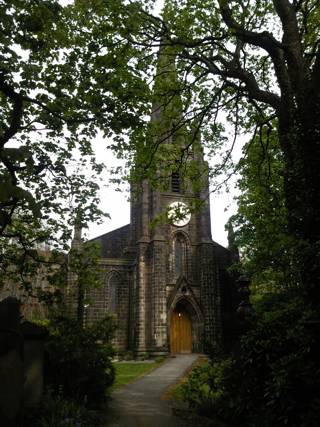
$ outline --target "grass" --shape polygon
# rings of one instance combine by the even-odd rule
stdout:
[[[116,377],[115,375],[115,381],[112,387],[112,391],[129,383],[140,377],[141,377],[150,372],[164,363],[164,360],[158,360],[153,363],[139,362],[115,362],[114,364]]]

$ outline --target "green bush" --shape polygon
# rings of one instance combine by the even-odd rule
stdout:
[[[111,345],[111,341],[114,331],[114,325],[111,318],[107,317],[91,326],[84,328],[76,321],[65,317],[60,316],[53,319],[48,323],[49,337],[46,346],[45,383],[57,394],[62,391],[64,397],[69,398],[78,402],[86,403],[90,406],[101,403],[105,400],[107,388],[113,384],[114,378],[114,368],[111,362],[111,359],[114,353]]]
[[[320,374],[318,356],[318,345],[314,333],[307,326],[307,319],[311,317],[311,312],[304,306],[302,300],[297,298],[285,301],[277,302],[276,297],[268,298],[266,302],[270,307],[270,298],[274,305],[271,309],[263,311],[263,303],[257,320],[251,329],[242,339],[240,356],[235,366],[241,373],[240,379],[238,412],[245,418],[251,420],[252,425],[257,422],[262,426],[279,426],[286,425],[304,427],[318,425],[320,413]]]
[[[97,426],[100,416],[97,412],[90,411],[84,406],[70,400],[65,399],[61,394],[55,395],[51,391],[47,391],[43,396],[40,406],[35,410],[29,410],[26,417],[24,426],[29,427],[82,427]]]
[[[210,416],[215,413],[218,417],[220,412],[223,412],[225,406],[230,404],[229,396],[230,392],[226,387],[228,375],[231,373],[233,363],[231,359],[224,359],[226,360],[214,361],[208,361],[194,369],[188,377],[187,381],[181,385],[181,390],[183,399],[188,402],[190,407],[194,409],[201,415]]]
[[[232,360],[228,359],[211,361],[207,364],[195,369],[184,386],[184,396],[186,401],[199,412],[210,417],[215,417],[230,425],[272,427],[278,426],[305,427],[318,426],[320,417],[320,387],[319,344],[314,331],[308,327],[307,320],[312,315],[302,304],[300,299],[285,300],[278,297],[267,298],[265,306],[261,303],[256,317],[247,333],[242,337],[240,348]]]

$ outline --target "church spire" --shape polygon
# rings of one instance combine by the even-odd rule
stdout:
[[[181,118],[183,107],[180,94],[181,90],[181,84],[179,81],[176,68],[176,63],[177,49],[171,45],[169,43],[168,39],[164,36],[162,38],[158,54],[155,81],[153,92],[153,104],[152,121],[160,121],[161,127],[168,130],[172,128]]]

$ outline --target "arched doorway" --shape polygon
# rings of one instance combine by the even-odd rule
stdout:
[[[192,353],[192,324],[191,319],[186,309],[182,304],[178,304],[173,311],[171,316],[170,331],[170,345],[171,353]]]

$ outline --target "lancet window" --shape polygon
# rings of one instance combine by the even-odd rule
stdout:
[[[186,239],[184,235],[179,233],[175,237],[173,241],[173,261],[174,273],[175,277],[178,277],[183,274],[186,275],[187,271],[187,244]]]

